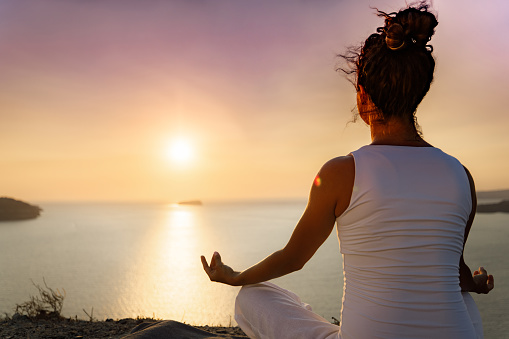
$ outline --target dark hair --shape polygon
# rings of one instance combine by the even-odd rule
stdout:
[[[338,68],[348,74],[356,74],[354,84],[358,90],[361,85],[377,108],[382,112],[384,122],[394,117],[409,119],[416,127],[415,112],[417,107],[429,90],[433,77],[435,62],[432,54],[433,48],[428,43],[438,22],[434,14],[430,13],[428,4],[422,2],[402,10],[388,14],[376,9],[378,16],[385,18],[385,26],[377,28],[377,32],[369,36],[360,48],[349,50],[346,55],[340,55],[349,65],[349,70]]]

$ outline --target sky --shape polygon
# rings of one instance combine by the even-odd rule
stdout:
[[[0,195],[34,202],[53,201],[147,201],[279,199],[306,197],[314,177],[324,162],[370,143],[369,128],[361,122],[352,123],[356,89],[336,69],[340,60],[336,55],[345,51],[348,46],[357,45],[384,23],[374,13],[373,6],[390,13],[405,6],[405,1],[349,0],[143,0],[0,0]],[[427,141],[459,159],[473,174],[478,190],[509,189],[509,118],[504,104],[509,92],[509,39],[508,2],[501,0],[435,0],[432,4],[440,22],[431,41],[437,63],[434,83],[416,113]]]

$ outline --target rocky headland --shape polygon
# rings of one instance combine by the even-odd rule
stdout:
[[[479,204],[477,207],[477,213],[497,213],[495,212],[509,213],[509,200],[504,200],[502,201],[497,203],[489,204]]]
[[[4,197],[0,197],[0,221],[4,221],[23,220],[37,218],[42,210],[39,206],[34,205],[18,200],[12,198]]]

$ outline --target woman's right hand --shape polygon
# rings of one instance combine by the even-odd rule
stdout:
[[[475,285],[475,289],[473,290],[477,293],[482,294],[486,294],[490,292],[494,287],[494,279],[493,275],[488,275],[487,270],[483,267],[479,267],[479,269],[473,272],[473,278]]]
[[[230,285],[235,285],[235,279],[239,274],[239,272],[235,272],[232,268],[222,263],[220,255],[218,252],[214,252],[209,266],[205,257],[201,255],[201,261],[204,269],[211,281],[219,282]]]

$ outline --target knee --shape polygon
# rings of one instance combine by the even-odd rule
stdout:
[[[269,297],[272,289],[265,283],[259,283],[261,284],[246,285],[241,288],[236,298],[235,303],[235,313],[243,313],[248,312],[252,309],[257,307],[257,305],[266,303]]]
[[[256,294],[255,287],[257,285],[246,285],[242,287],[237,295],[235,302],[235,306],[236,312],[237,312],[244,309],[247,305],[252,304]]]

